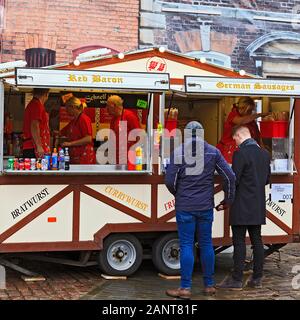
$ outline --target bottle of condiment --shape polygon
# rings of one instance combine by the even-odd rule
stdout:
[[[59,163],[58,166],[59,170],[64,170],[65,168],[65,156],[64,151],[61,147],[59,150],[59,154],[58,159]]]
[[[52,161],[51,160],[52,164],[52,170],[58,170],[58,157],[57,150],[58,149],[54,148],[51,159]]]
[[[68,149],[66,146],[65,151],[64,161],[65,163],[65,170],[70,170],[70,158]]]
[[[157,128],[155,131],[154,136],[154,147],[155,149],[159,149],[162,135],[163,133],[163,128],[161,123],[158,123]]]
[[[140,146],[136,148],[136,163],[135,168],[137,171],[141,171],[143,168],[142,169],[143,163],[142,165],[143,155],[143,151],[141,146]]]

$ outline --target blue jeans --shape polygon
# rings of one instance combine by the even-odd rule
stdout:
[[[176,211],[176,216],[180,246],[181,281],[181,288],[191,288],[194,263],[194,252],[195,232],[197,231],[200,254],[200,258],[202,267],[204,286],[206,287],[210,287],[214,286],[214,270],[215,256],[212,241],[212,233],[213,209],[205,211],[196,211],[190,212],[180,211]]]

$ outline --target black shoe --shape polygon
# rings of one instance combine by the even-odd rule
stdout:
[[[254,279],[252,276],[247,283],[247,287],[259,289],[262,288],[262,278],[260,278]]]
[[[242,281],[238,281],[234,279],[231,276],[227,277],[219,284],[218,283],[216,287],[220,289],[226,289],[230,290],[239,291],[243,289],[243,285]]]

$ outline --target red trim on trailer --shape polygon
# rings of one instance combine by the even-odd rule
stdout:
[[[72,188],[74,189],[73,196],[73,237],[72,235],[73,241],[79,241],[79,234],[80,216],[80,187],[77,185]]]
[[[192,59],[188,57],[180,56],[176,54],[170,52],[166,52],[162,53],[156,48],[152,49],[154,50],[142,52],[138,52],[131,54],[125,54],[125,58],[121,60],[116,56],[108,58],[103,58],[98,60],[86,62],[82,62],[78,67],[74,66],[74,64],[70,64],[67,66],[58,67],[57,69],[85,70],[99,67],[103,66],[107,66],[120,63],[123,64],[127,62],[141,59],[154,57],[158,57],[179,63],[192,67],[213,73],[213,74],[220,75],[227,77],[236,78],[253,78],[249,76],[242,76],[237,72],[231,70],[227,70],[207,63],[202,63],[196,59]],[[145,73],[146,71],[146,63],[145,65]]]
[[[162,232],[175,231],[177,230],[177,226],[175,222],[173,223],[148,223],[146,224],[142,223],[112,224],[107,224],[96,233],[94,235],[94,240],[99,246],[101,250],[103,246],[103,240],[110,234],[114,233],[118,233],[137,232],[135,233],[144,232]]]
[[[177,211],[173,210],[172,211],[166,214],[159,218],[158,217],[158,222],[161,223],[167,222],[168,221],[176,216],[176,212]]]
[[[214,189],[214,194],[218,193],[222,191],[223,191],[223,189],[222,185],[218,184],[220,185],[215,186]]]
[[[300,172],[299,174],[300,166],[300,99],[295,99],[294,119],[294,161],[296,169],[296,173],[294,174],[293,203],[293,233],[298,235],[299,238],[300,232]]]
[[[152,185],[151,188],[151,223],[157,223],[158,221],[158,185]]]
[[[184,80],[180,78],[173,78],[171,79],[170,80],[170,84],[177,85],[184,85]]]
[[[272,213],[267,210],[266,211],[266,217],[270,220],[280,228],[288,234],[292,234],[292,229],[289,227],[279,219],[272,214]]]
[[[229,216],[229,209],[225,209],[227,210],[224,210],[224,237],[226,238],[230,238],[230,231]]]
[[[43,185],[54,185],[76,185],[103,184],[107,185],[108,179],[108,175],[102,175],[97,173],[94,175],[85,175],[81,174],[64,176],[66,175],[57,175],[26,176],[21,174],[17,176],[15,175],[0,175],[0,185],[41,185],[41,176],[43,181]],[[148,174],[133,174],[131,175],[109,175],[109,184],[135,184],[139,185],[143,184],[164,184],[164,176],[159,176]]]
[[[9,252],[21,252],[54,251],[69,251],[92,250],[100,250],[99,246],[93,241],[79,241],[77,242],[47,242],[25,243],[8,243],[0,244],[0,252],[4,253]]]

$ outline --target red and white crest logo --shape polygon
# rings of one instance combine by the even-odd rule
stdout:
[[[153,57],[149,59],[148,59],[147,63],[146,68],[148,72],[166,72],[167,68],[167,65],[165,60],[161,58],[157,57]]]

